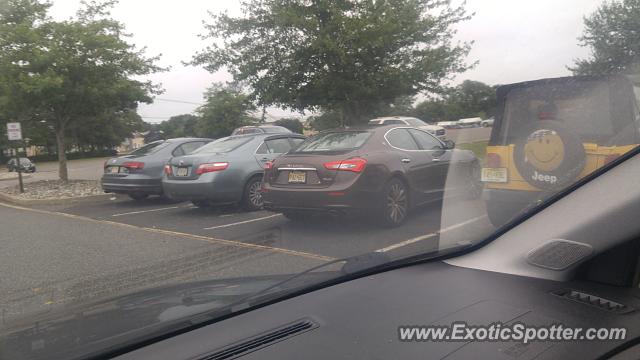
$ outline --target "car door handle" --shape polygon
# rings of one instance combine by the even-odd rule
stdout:
[[[435,162],[440,162],[444,160],[440,158],[434,158],[436,157],[432,158],[432,161]]]
[[[405,158],[401,159],[401,162],[404,163],[410,163],[411,161],[412,160],[408,158]]]

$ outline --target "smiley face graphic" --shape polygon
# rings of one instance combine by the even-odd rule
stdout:
[[[536,130],[528,136],[524,149],[525,161],[532,165],[536,169],[540,171],[549,172],[558,168],[564,159],[565,155],[565,145],[561,137],[554,130]]]

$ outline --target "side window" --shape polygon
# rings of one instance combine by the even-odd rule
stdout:
[[[409,132],[414,136],[420,147],[424,150],[429,150],[442,149],[442,145],[439,141],[429,134],[422,131],[413,129],[409,129]]]
[[[385,136],[390,145],[397,148],[405,150],[419,150],[418,146],[409,132],[405,129],[394,129],[389,132]]]
[[[181,156],[185,155],[184,150],[183,151],[182,146],[178,146],[177,148],[172,151],[172,156],[177,157],[177,156]]]
[[[278,139],[274,139],[265,141],[270,151],[270,153],[273,153],[280,154],[288,152],[291,148],[291,144],[289,142],[288,138],[276,138]]]
[[[266,143],[263,142],[258,148],[256,151],[256,154],[267,154],[269,153],[269,149]]]

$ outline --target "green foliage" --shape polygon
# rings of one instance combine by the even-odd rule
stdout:
[[[192,137],[197,136],[197,127],[200,120],[197,116],[190,114],[184,114],[171,117],[167,120],[155,125],[153,129],[163,131],[165,138]]]
[[[320,110],[337,114],[341,123],[350,124],[366,122],[376,110],[392,103],[401,96],[411,96],[423,91],[435,92],[441,90],[441,82],[451,74],[461,72],[469,68],[463,61],[470,48],[470,43],[452,43],[454,25],[469,18],[462,7],[451,7],[448,0],[391,0],[387,1],[317,0],[254,0],[243,2],[243,17],[235,18],[225,13],[212,16],[211,22],[205,25],[206,33],[205,38],[211,40],[211,45],[194,56],[190,64],[201,65],[213,73],[224,66],[231,72],[235,80],[245,82],[253,91],[252,95],[260,106],[273,104],[297,110]]]
[[[5,0],[0,7],[0,119],[20,121],[25,124],[45,121],[55,134],[60,164],[59,175],[62,180],[67,180],[66,159],[65,154],[67,138],[76,136],[84,139],[77,142],[105,145],[114,144],[138,121],[133,115],[139,102],[152,102],[151,96],[159,92],[159,88],[150,82],[137,80],[141,76],[163,70],[155,65],[156,57],[146,58],[143,51],[125,41],[128,36],[122,24],[110,18],[109,10],[116,1],[94,2],[83,2],[75,18],[62,21],[54,21],[47,17],[48,3],[37,0]]]
[[[459,85],[444,92],[443,96],[426,100],[416,105],[414,114],[421,119],[428,122],[447,121],[454,121],[462,118],[494,116],[496,103],[495,86],[490,86],[481,82],[469,80],[466,80]]]
[[[594,13],[584,19],[585,31],[579,39],[582,46],[591,48],[591,55],[589,59],[577,60],[571,70],[577,75],[590,75],[628,73],[638,73],[640,69],[640,0],[622,0],[603,3]]]
[[[196,128],[197,135],[204,137],[218,138],[230,135],[235,128],[256,123],[258,120],[251,117],[249,113],[257,109],[248,95],[244,94],[237,89],[226,87],[222,87],[215,85],[206,91],[206,103],[197,109],[197,113],[200,118]]]
[[[273,123],[275,125],[284,127],[290,130],[295,133],[302,134],[304,129],[304,127],[302,123],[296,118],[283,118],[278,120]]]

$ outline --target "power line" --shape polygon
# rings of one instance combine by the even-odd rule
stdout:
[[[195,105],[204,105],[203,103],[199,103],[181,100],[172,99],[160,98],[155,98],[154,100],[162,101],[167,102],[179,103]]]

